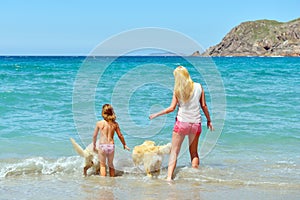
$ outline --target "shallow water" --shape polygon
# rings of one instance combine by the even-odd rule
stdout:
[[[164,160],[163,169],[158,179],[148,179],[140,168],[135,167],[131,160],[131,152],[122,151],[120,143],[116,137],[116,149],[115,166],[120,172],[117,178],[103,178],[96,176],[82,177],[83,158],[78,157],[68,138],[73,137],[83,147],[91,141],[92,133],[96,120],[101,118],[101,105],[117,98],[121,102],[129,102],[125,110],[117,109],[118,120],[128,146],[132,148],[147,139],[154,140],[158,145],[170,142],[175,115],[174,113],[152,122],[148,120],[149,113],[169,105],[172,93],[168,84],[172,85],[173,79],[172,74],[168,74],[169,67],[171,71],[179,64],[187,66],[194,81],[201,83],[205,89],[208,106],[212,109],[210,93],[203,76],[186,59],[179,57],[124,57],[114,60],[105,70],[96,84],[95,97],[90,97],[95,109],[94,118],[86,117],[82,114],[82,123],[75,124],[74,106],[86,106],[74,103],[74,83],[78,78],[78,74],[85,61],[85,57],[0,57],[0,111],[1,115],[0,126],[0,199],[64,199],[68,198],[81,199],[94,199],[107,197],[107,199],[155,199],[159,198],[168,199],[218,199],[224,195],[229,199],[237,197],[267,199],[299,199],[300,165],[299,149],[300,143],[300,90],[300,58],[214,58],[213,62],[221,75],[226,96],[226,117],[221,136],[211,152],[201,160],[201,170],[191,169],[187,149],[187,142],[185,141],[179,159],[174,183],[165,182],[167,157]],[[91,68],[97,69],[107,62],[107,58],[98,58],[89,63]],[[203,131],[200,140],[202,146],[206,134],[210,134],[205,127],[205,117],[203,116]],[[208,61],[193,57],[193,63],[203,65]],[[165,85],[158,84],[161,78],[165,80]],[[132,86],[136,86],[133,91],[128,91]]]

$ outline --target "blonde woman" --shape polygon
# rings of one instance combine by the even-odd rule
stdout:
[[[207,121],[207,126],[212,132],[213,127],[208,109],[206,103],[204,91],[202,87],[199,83],[194,83],[191,78],[187,69],[182,66],[178,66],[173,72],[175,80],[174,90],[173,95],[172,101],[169,107],[157,113],[151,114],[149,118],[153,119],[157,117],[174,111],[178,104],[178,111],[173,131],[172,140],[172,146],[170,155],[169,159],[167,180],[169,181],[172,180],[174,171],[176,166],[177,158],[180,151],[181,146],[185,136],[188,136],[189,142],[189,150],[191,159],[192,167],[197,169],[199,166],[199,158],[197,149],[198,145],[198,141],[200,136],[201,130],[201,119],[200,108],[202,109],[206,117]]]
[[[106,159],[108,164],[109,169],[109,173],[111,177],[115,177],[115,172],[113,163],[115,146],[114,145],[114,133],[116,132],[120,140],[123,145],[123,148],[127,150],[131,150],[127,147],[124,137],[121,133],[118,123],[114,120],[116,120],[116,116],[114,112],[113,107],[109,104],[104,104],[102,108],[102,116],[104,120],[98,121],[95,128],[93,136],[93,145],[94,151],[98,151],[98,155],[100,163],[100,175],[102,176],[106,176]],[[99,132],[100,132],[100,137],[99,142],[96,146],[97,137]]]

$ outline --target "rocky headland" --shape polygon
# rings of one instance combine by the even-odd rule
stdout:
[[[200,52],[199,51],[195,51],[191,56],[197,56],[195,57],[200,56],[201,56]]]
[[[272,20],[260,20],[254,21],[244,22],[239,25],[235,27],[224,37],[220,43],[207,49],[201,56],[300,56],[300,18],[293,20],[285,23]]]

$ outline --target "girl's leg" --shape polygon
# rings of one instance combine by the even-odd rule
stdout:
[[[102,176],[106,176],[106,155],[102,150],[98,150],[98,156],[100,164],[100,175]]]
[[[179,134],[175,132],[173,132],[172,139],[172,145],[169,159],[168,170],[168,175],[167,180],[172,180],[172,178],[176,165],[178,155],[180,151],[181,146],[184,139],[184,135]]]
[[[198,148],[198,143],[200,135],[201,134],[190,134],[188,138],[189,138],[189,148],[191,160],[192,166],[194,168],[198,168],[199,166],[199,158],[197,150]]]
[[[109,169],[110,177],[114,177],[115,175],[115,171],[113,163],[114,155],[114,150],[112,153],[108,154],[108,165]]]

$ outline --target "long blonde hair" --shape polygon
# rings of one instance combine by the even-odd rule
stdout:
[[[102,108],[102,116],[104,119],[105,120],[108,122],[115,122],[116,118],[116,115],[115,115],[113,107],[109,104],[104,104]]]
[[[191,95],[193,94],[194,86],[193,82],[188,71],[185,67],[181,66],[178,66],[173,72],[175,80],[174,88],[174,92],[177,99],[181,101],[186,102],[190,99]]]

